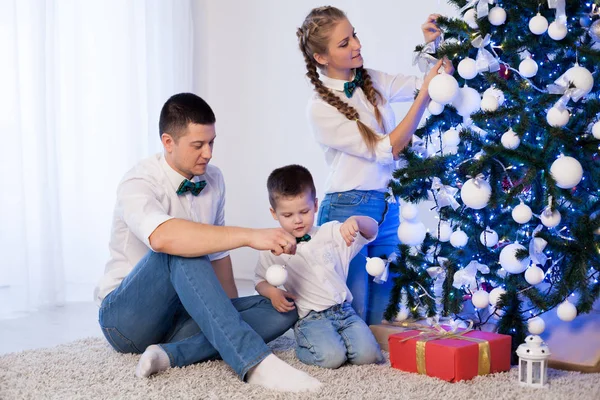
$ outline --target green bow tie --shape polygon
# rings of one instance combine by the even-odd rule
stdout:
[[[206,181],[205,180],[197,182],[193,182],[185,178],[181,183],[179,187],[176,192],[178,196],[179,195],[185,194],[188,190],[192,195],[197,196],[203,190],[206,185]]]
[[[296,238],[296,240],[297,244],[303,242],[307,242],[311,240],[311,236],[307,234],[305,234],[305,235],[299,238]]]
[[[349,82],[345,82],[344,85],[344,92],[347,97],[350,98],[352,97],[353,93],[357,87],[361,87],[362,88],[363,83],[364,83],[362,74],[362,70],[358,69],[357,69],[353,80]]]

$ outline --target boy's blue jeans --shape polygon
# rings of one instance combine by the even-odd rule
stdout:
[[[297,343],[296,352],[297,357],[303,362],[310,365],[315,365],[326,368],[338,368],[347,361],[359,365],[383,362],[383,357],[380,348],[369,328],[353,309],[350,303],[344,303],[320,312],[311,311],[308,315],[297,322],[294,329]]]
[[[379,231],[376,239],[364,247],[361,251],[350,263],[347,284],[353,296],[352,305],[358,315],[369,324],[379,324],[383,318],[383,314],[389,302],[390,291],[393,286],[393,275],[390,275],[385,283],[379,284],[373,282],[373,277],[369,276],[365,269],[366,257],[387,257],[396,251],[399,243],[397,232],[399,225],[399,207],[397,203],[389,204],[385,199],[385,193],[376,191],[367,191],[354,190],[350,191],[327,194],[321,203],[318,218],[318,226],[333,220],[344,222],[348,217],[358,215],[371,217],[379,223]]]
[[[281,313],[274,309],[268,299],[258,296],[229,299],[216,276],[211,263],[207,257],[187,258],[149,251],[115,290],[103,300],[99,313],[99,322],[106,338],[114,349],[123,353],[142,353],[148,345],[157,344],[169,355],[171,367],[180,367],[221,357],[243,380],[247,371],[272,353],[266,343],[276,338],[292,327],[297,320],[297,312]]]

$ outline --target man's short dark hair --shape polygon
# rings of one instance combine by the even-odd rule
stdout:
[[[210,125],[214,124],[216,120],[213,112],[209,105],[200,97],[191,93],[179,93],[169,98],[162,108],[159,121],[159,134],[161,138],[163,133],[169,133],[176,141],[184,133],[190,123],[205,125]]]
[[[302,166],[293,164],[285,166],[274,170],[269,176],[267,182],[267,186],[269,197],[269,201],[272,208],[275,209],[277,200],[282,197],[295,197],[303,193],[309,188],[313,199],[316,198],[316,191],[313,179],[308,169]]]

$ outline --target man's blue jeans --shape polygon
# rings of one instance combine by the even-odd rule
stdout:
[[[357,365],[369,364],[383,362],[383,357],[380,348],[370,329],[365,323],[355,312],[349,303],[344,303],[320,312],[311,311],[308,315],[297,322],[294,329],[297,343],[296,352],[297,357],[303,362],[310,365],[315,365],[326,368],[338,368],[347,361]]]
[[[114,349],[123,353],[142,353],[148,345],[157,344],[169,355],[171,367],[180,367],[221,357],[243,380],[247,371],[272,353],[266,343],[276,338],[292,327],[297,320],[297,312],[281,313],[274,309],[268,299],[258,296],[229,299],[216,276],[208,257],[186,258],[150,251],[135,267],[116,289],[103,300],[99,313],[99,322],[106,338]]]
[[[370,325],[381,323],[385,309],[388,305],[390,292],[393,286],[393,274],[389,276],[387,281],[381,284],[375,283],[365,270],[366,257],[387,257],[396,251],[399,243],[397,232],[399,225],[399,207],[397,203],[389,204],[385,199],[385,193],[376,191],[367,191],[353,190],[351,191],[327,194],[321,203],[318,218],[318,226],[333,220],[344,222],[348,217],[357,215],[373,217],[379,224],[379,231],[376,239],[364,247],[361,251],[350,263],[347,284],[353,296],[352,306],[358,315]]]

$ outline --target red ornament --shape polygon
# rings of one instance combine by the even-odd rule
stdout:
[[[506,64],[500,64],[500,68],[498,72],[499,76],[504,79],[507,80],[511,77],[512,73],[512,72],[508,67]]]

